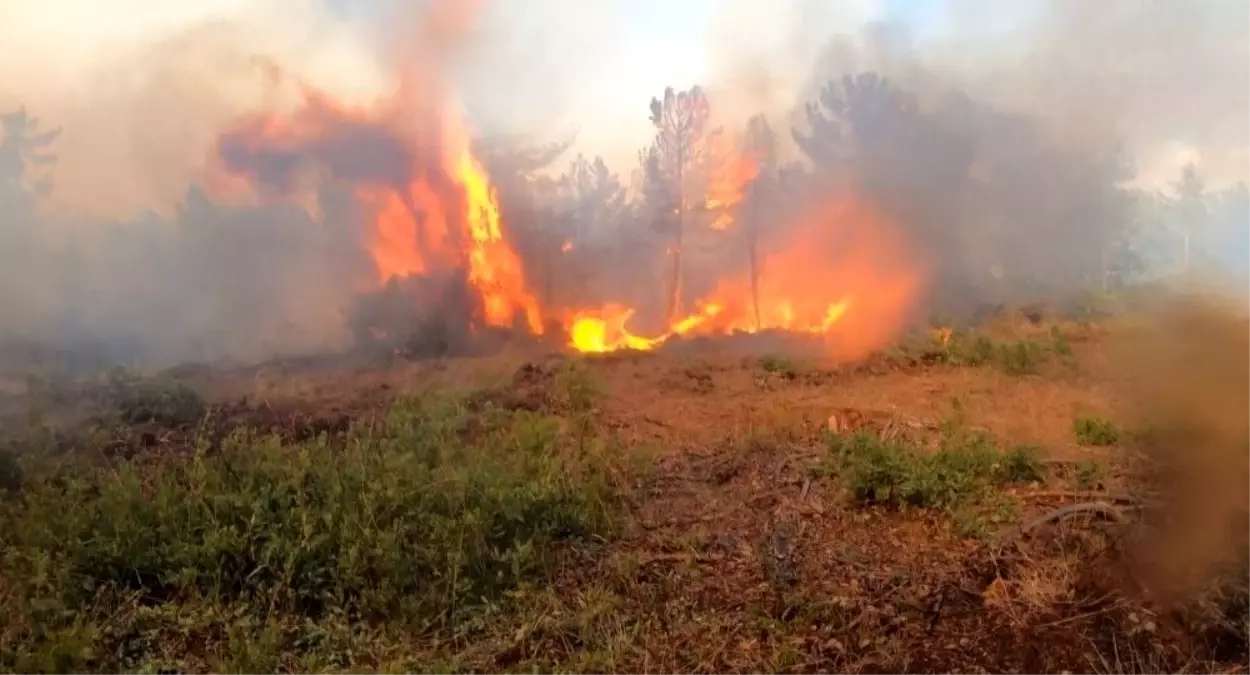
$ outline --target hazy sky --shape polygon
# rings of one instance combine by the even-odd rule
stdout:
[[[347,100],[364,102],[384,92],[394,67],[386,53],[394,40],[396,8],[411,8],[418,0],[65,0],[40,2],[0,1],[0,109],[23,104],[49,125],[63,126],[56,180],[61,198],[76,208],[102,213],[176,199],[222,124],[264,100],[265,81],[254,57],[261,56]],[[713,64],[749,32],[753,41],[784,39],[791,10],[814,0],[498,0],[485,2],[460,92],[474,115],[472,122],[488,131],[544,131],[556,137],[577,130],[579,149],[623,163],[649,138],[647,103],[669,85],[681,88],[708,81]],[[852,32],[883,7],[905,5],[901,0],[815,0],[815,4],[834,8],[827,32]]]
[[[0,110],[22,103],[51,125],[63,126],[57,182],[62,199],[76,208],[104,214],[177,199],[202,162],[220,126],[266,101],[266,81],[255,57],[263,57],[346,100],[363,103],[385,92],[392,82],[396,8],[412,8],[418,0],[11,0],[0,3]],[[1034,9],[1052,0],[989,2],[970,0],[486,0],[459,83],[474,124],[484,131],[542,131],[552,138],[577,130],[579,150],[603,156],[624,171],[651,134],[646,105],[668,85],[684,88],[697,83],[730,88],[758,87],[761,77],[774,105],[792,105],[794,91],[807,78],[819,49],[834,35],[853,36],[870,20],[886,18],[905,25],[914,46],[959,32],[954,47],[997,37],[1000,58],[1014,31],[1028,31]],[[986,59],[971,45],[962,57],[978,65]]]

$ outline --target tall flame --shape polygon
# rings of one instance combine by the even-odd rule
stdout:
[[[290,116],[260,116],[243,120],[219,140],[219,154],[230,171],[250,177],[254,182],[287,194],[297,190],[303,165],[329,170],[330,175],[354,185],[358,199],[372,213],[373,223],[365,238],[376,268],[379,282],[443,269],[462,268],[481,302],[483,324],[509,328],[519,324],[533,334],[542,334],[544,326],[537,298],[527,289],[522,262],[505,238],[496,191],[470,147],[469,135],[458,115],[442,102],[425,103],[414,115],[405,114],[408,81],[402,81],[396,96],[368,108],[348,108],[306,85],[303,89],[303,106]],[[437,134],[438,142],[434,148],[414,142],[413,134]],[[415,117],[418,129],[406,128]]]
[[[527,284],[522,260],[509,242],[495,186],[472,150],[469,132],[433,65],[441,61],[430,57],[401,75],[395,94],[369,106],[346,106],[305,84],[300,104],[290,115],[260,115],[242,120],[219,139],[218,158],[230,173],[268,191],[298,199],[307,195],[309,177],[327,176],[351,187],[373,219],[363,241],[375,264],[378,285],[398,277],[460,271],[479,302],[473,325],[515,328],[537,335],[545,333],[543,309]],[[821,335],[836,334],[840,349],[854,352],[877,346],[897,331],[920,284],[919,269],[910,263],[898,232],[875,212],[847,195],[808,215],[797,227],[787,227],[789,238],[782,247],[759,250],[758,231],[736,227],[754,182],[761,175],[762,158],[719,135],[710,139],[706,197],[700,206],[682,205],[699,215],[686,221],[728,238],[738,232],[751,235],[749,271],[719,280],[712,291],[693,303],[694,310],[647,337],[627,329],[635,309],[615,304],[562,312],[569,345],[578,351],[649,350],[676,336],[781,330]],[[416,41],[435,51],[448,48],[472,16],[470,4],[437,1],[427,27],[434,39]],[[559,248],[566,254],[574,249],[568,239]]]
[[[718,137],[710,150],[715,161],[711,171],[704,208],[717,214],[710,226],[713,230],[725,231],[731,228],[735,219],[737,208],[744,201],[747,188],[758,177],[761,167],[757,157],[736,147],[723,137]]]
[[[469,281],[481,292],[487,324],[504,327],[513,326],[517,314],[522,314],[530,331],[535,334],[543,333],[543,324],[537,300],[526,288],[521,261],[505,240],[500,227],[500,213],[495,194],[485,173],[478,162],[466,149],[462,151],[456,164],[454,177],[464,189],[467,202],[467,221],[472,240],[468,254],[469,264]]]
[[[572,348],[585,352],[603,352],[621,349],[652,350],[674,336],[749,333],[770,330],[837,336],[833,351],[848,358],[858,356],[884,344],[900,329],[921,282],[920,269],[905,258],[906,249],[897,231],[866,206],[847,196],[812,215],[793,235],[789,246],[765,258],[757,285],[758,294],[753,294],[749,277],[722,281],[711,294],[696,303],[696,311],[671,323],[665,331],[650,337],[635,335],[625,328],[634,311],[614,305],[595,310],[582,309],[565,318]],[[759,297],[757,325],[752,297]]]

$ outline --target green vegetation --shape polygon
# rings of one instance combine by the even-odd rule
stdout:
[[[114,370],[102,390],[102,400],[116,415],[118,422],[130,424],[154,423],[169,426],[194,425],[204,414],[206,406],[199,394],[184,383],[160,378],[143,378],[124,370]]]
[[[1035,446],[1020,445],[1013,448],[1004,455],[1001,461],[1002,476],[1007,482],[1016,483],[1026,483],[1041,482],[1045,480],[1044,465],[1042,461],[1042,449]]]
[[[1041,465],[1035,450],[1028,448],[1018,448],[1008,453],[999,453],[991,439],[982,435],[947,434],[936,452],[924,450],[903,442],[887,442],[871,434],[860,433],[850,436],[836,436],[829,438],[836,474],[842,478],[856,503],[882,505],[887,507],[950,508],[963,505],[984,496],[994,485],[1037,480],[1042,476]]]
[[[761,369],[768,373],[776,374],[787,379],[793,379],[797,374],[797,369],[794,363],[789,359],[785,357],[776,355],[764,355],[759,358],[758,364]]]
[[[148,670],[169,665],[226,670],[264,671],[276,668],[281,654],[303,654],[295,669],[377,666],[351,659],[353,633],[382,621],[416,635],[464,632],[479,617],[508,608],[510,591],[551,578],[566,540],[613,532],[615,502],[611,456],[601,439],[569,438],[555,418],[491,408],[471,413],[461,397],[412,399],[396,406],[383,426],[353,429],[345,439],[290,445],[238,431],[217,449],[204,444],[189,456],[116,463],[104,471],[80,466],[31,467],[19,497],[0,503],[0,538],[4,552],[0,591],[7,609],[0,631],[0,668],[7,670]]]
[[[1097,488],[1105,474],[1105,467],[1096,461],[1086,459],[1076,464],[1074,478],[1077,488],[1083,490],[1089,490]]]
[[[1114,445],[1120,438],[1121,432],[1111,421],[1097,417],[1077,416],[1073,422],[1073,432],[1078,443],[1087,446],[1107,446]]]
[[[954,366],[986,366],[995,367],[1010,375],[1025,375],[1037,373],[1042,365],[1055,356],[1066,357],[1071,354],[1070,345],[1063,339],[1053,337],[1048,344],[1031,339],[999,340],[975,331],[953,331],[939,330],[924,341],[902,346],[902,355],[907,358]]]

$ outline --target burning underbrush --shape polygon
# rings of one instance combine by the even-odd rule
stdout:
[[[535,340],[522,329],[503,326],[489,326],[483,319],[483,308],[462,271],[453,270],[440,278],[425,276],[391,277],[380,290],[359,294],[347,317],[356,348],[366,352],[390,354],[416,359],[446,356],[469,356],[496,352],[503,344],[521,339],[531,343]]]
[[[764,169],[757,151],[717,134],[701,140],[709,167],[704,202],[687,206],[683,197],[661,233],[689,231],[632,262],[640,282],[647,267],[667,270],[667,313],[656,312],[659,301],[633,307],[613,298],[624,295],[610,292],[601,300],[580,296],[577,306],[555,300],[552,285],[535,283],[535,278],[568,277],[560,267],[576,247],[571,239],[550,241],[551,255],[528,261],[518,252],[535,250],[530,240],[549,228],[510,221],[501,189],[477,154],[453,93],[437,74],[420,68],[401,79],[394,94],[366,106],[344,104],[302,82],[295,88],[287,112],[263,112],[237,121],[217,142],[214,181],[221,199],[285,200],[303,204],[314,218],[325,218],[316,187],[326,181],[350,188],[364,224],[355,242],[372,259],[374,276],[343,280],[357,290],[358,302],[348,310],[350,329],[358,346],[381,347],[413,357],[482,353],[510,333],[515,337],[584,352],[655,349],[671,338],[780,332],[824,338],[828,356],[857,358],[891,341],[905,326],[924,297],[925,268],[898,226],[848,185],[828,180],[810,194],[768,215],[775,225],[760,229],[760,204],[751,197],[751,185]],[[682,180],[664,190],[694,191]],[[507,185],[535,179],[504,175]],[[700,248],[710,236],[711,256]],[[602,267],[603,261],[582,260],[585,265]]]

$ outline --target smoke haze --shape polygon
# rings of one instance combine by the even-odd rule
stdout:
[[[21,143],[12,115],[0,143],[1,338],[140,362],[261,358],[345,348],[361,337],[348,321],[363,295],[385,289],[388,273],[439,275],[485,288],[481,321],[497,327],[543,309],[544,335],[571,329],[570,316],[610,302],[634,307],[642,325],[662,325],[674,304],[731,328],[730,314],[753,302],[756,325],[783,325],[809,309],[814,322],[841,320],[848,357],[872,349],[927,312],[1101,285],[1124,272],[1107,261],[1131,247],[1135,265],[1176,266],[1178,206],[1140,208],[1158,189],[1173,197],[1185,164],[1197,166],[1210,197],[1210,222],[1193,244],[1230,255],[1210,268],[1245,267],[1247,228],[1236,187],[1250,172],[1250,10],[1244,2],[1145,3],[1133,2],[816,2],[569,3],[558,0],[474,3],[324,0],[64,2],[0,7],[0,112],[24,108],[35,123]],[[707,154],[709,166],[743,151],[749,121],[760,115],[777,141],[774,163],[754,162],[761,197],[734,196],[730,232],[751,232],[765,271],[750,291],[754,254],[733,236],[706,246],[687,238],[681,297],[670,299],[662,283],[674,257],[657,185],[638,158],[656,137],[647,104],[671,85],[679,91],[701,84],[728,151]],[[503,241],[491,237],[489,209],[473,200],[496,189]],[[590,171],[597,156],[611,177],[575,186],[573,165]],[[799,259],[811,273],[767,276]],[[724,182],[721,168],[705,169],[707,192]],[[827,283],[828,293],[808,302],[804,284]],[[717,230],[693,215],[682,226],[697,232]],[[829,225],[832,213],[857,213],[854,224]],[[778,301],[774,320],[751,294]],[[534,151],[573,138],[564,153]]]

